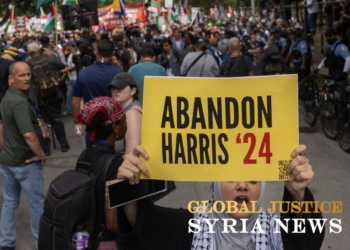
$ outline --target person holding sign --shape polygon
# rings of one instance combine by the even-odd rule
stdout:
[[[305,156],[306,149],[305,145],[300,145],[293,150],[291,155],[293,159],[287,169],[290,175],[289,179],[285,183],[283,199],[285,205],[281,211],[281,219],[276,215],[260,210],[265,188],[265,182],[216,182],[211,185],[211,199],[200,206],[195,207],[193,211],[155,206],[150,200],[145,199],[127,204],[118,210],[118,216],[119,242],[124,249],[179,249],[183,250],[190,249],[211,249],[215,250],[232,249],[252,250],[257,249],[275,250],[292,249],[320,249],[324,236],[324,230],[318,228],[314,230],[306,224],[300,226],[292,223],[286,226],[277,221],[296,221],[300,220],[309,223],[308,219],[314,219],[318,220],[323,217],[316,206],[307,211],[302,208],[296,211],[289,209],[290,202],[314,201],[313,196],[307,187],[313,178],[314,173],[308,159]],[[138,156],[142,155],[146,160],[150,157],[144,148],[137,146],[131,154],[126,155],[123,164],[118,170],[117,178],[127,178],[131,184],[138,184],[141,172],[149,179],[151,174]]]

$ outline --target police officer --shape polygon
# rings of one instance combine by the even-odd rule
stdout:
[[[350,68],[350,53],[347,46],[342,42],[341,34],[341,30],[338,28],[328,28],[324,34],[327,40],[328,44],[327,50],[326,52],[326,56],[321,62],[318,66],[314,73],[317,73],[319,69],[324,67],[328,67],[330,77],[331,76],[337,80],[347,80],[347,75]]]
[[[288,53],[288,46],[287,39],[281,36],[280,37],[279,31],[277,27],[271,27],[270,29],[270,33],[271,39],[269,45],[277,45],[279,48],[280,54],[283,58],[287,58],[286,57]]]
[[[299,81],[303,79],[306,76],[310,74],[311,58],[311,52],[309,47],[307,43],[304,39],[301,39],[302,34],[302,30],[298,28],[294,28],[290,33],[292,41],[292,44],[289,50],[289,52],[285,60],[286,63],[289,63],[290,59],[292,59],[296,73],[298,73]]]

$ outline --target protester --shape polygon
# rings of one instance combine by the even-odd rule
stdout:
[[[53,84],[58,85],[58,71],[66,67],[59,59],[51,54],[51,50],[47,49],[48,48],[43,49],[43,56],[39,45],[36,43],[30,43],[27,48],[30,58],[27,62],[33,72],[33,76],[31,80],[30,92],[29,95],[32,102],[36,107],[40,115],[45,122],[50,124],[54,127],[55,134],[61,146],[61,152],[67,152],[70,148],[70,147],[66,138],[66,134],[64,124],[62,120],[61,113],[62,102],[63,98],[62,93],[58,88],[50,97],[43,97],[38,93],[42,85],[46,85],[47,75],[53,82]],[[51,155],[50,143],[50,139],[45,139],[45,144],[44,149],[47,156]]]
[[[262,56],[258,60],[255,67],[254,68],[254,75],[258,76],[263,75],[269,75],[286,74],[287,72],[287,68],[283,58],[279,53],[279,50],[277,45],[272,45],[267,48],[267,49]]]
[[[87,102],[79,112],[76,118],[80,123],[86,125],[86,131],[93,143],[91,147],[81,153],[88,156],[84,161],[93,164],[103,156],[108,154],[115,155],[114,145],[116,141],[123,139],[127,130],[126,120],[122,106],[115,100],[109,97],[98,97]],[[105,182],[111,180],[115,179],[117,171],[123,160],[121,157],[115,157],[109,165],[114,167],[108,167],[105,174],[102,174],[97,178],[95,186],[97,210],[96,211],[96,221],[93,234],[90,241],[95,245],[93,249],[104,250],[118,250],[116,240],[118,232],[117,223],[117,213],[116,209],[108,209],[106,205],[105,188]]]
[[[96,97],[103,96],[111,96],[111,93],[106,89],[107,85],[111,83],[115,75],[122,72],[120,68],[113,66],[111,63],[114,57],[114,44],[110,40],[104,39],[99,41],[97,45],[96,59],[96,63],[84,69],[79,72],[75,86],[73,91],[72,108],[73,117],[76,117],[79,111],[81,103],[81,99],[85,103],[92,99]],[[76,132],[80,131],[82,137],[83,131],[82,124],[74,118],[75,130]],[[86,144],[88,147],[91,143],[88,136],[86,136]]]
[[[10,47],[6,49],[5,49],[3,53],[0,58],[0,103],[3,98],[9,87],[8,83],[9,69],[10,66],[15,60],[18,56],[19,55],[19,51],[14,47]]]
[[[216,61],[213,56],[206,54],[207,47],[205,42],[203,40],[199,40],[196,46],[196,51],[190,53],[186,55],[181,66],[181,75],[191,77],[219,77],[219,67]]]
[[[221,214],[214,211],[210,213],[202,213],[203,210],[210,211],[215,201],[236,201],[239,209],[244,201],[249,211],[253,209],[259,210],[262,205],[265,186],[265,182],[214,182],[211,186],[211,198],[205,207],[201,206],[200,211],[195,213],[182,209],[175,209],[156,206],[148,199],[139,200],[125,205],[118,210],[119,242],[124,250],[141,247],[145,249],[165,249],[172,248],[185,250],[190,249],[214,249],[214,250],[235,248],[245,250],[262,249],[299,249],[305,247],[311,250],[321,249],[325,231],[317,229],[313,232],[310,227],[305,227],[305,232],[299,233],[286,232],[280,228],[281,235],[273,231],[280,226],[275,221],[278,216],[264,211],[260,213],[231,213],[227,212],[229,208],[218,205],[218,211],[225,211]],[[305,145],[300,145],[292,151],[293,160],[287,168],[291,175],[290,179],[286,181],[283,193],[283,201],[289,202],[296,201],[314,201],[313,195],[307,187],[313,178],[314,174],[308,160],[305,156],[306,149]],[[118,170],[118,178],[127,178],[132,185],[139,183],[139,178],[141,171],[147,178],[152,177],[143,162],[138,159],[138,155],[142,155],[146,159],[151,157],[143,147],[137,146],[132,153],[126,156],[122,165]],[[300,212],[294,215],[289,208],[287,213],[281,214],[281,219],[303,218],[322,219],[321,212]],[[237,220],[234,228],[238,231],[247,231],[238,233],[229,232],[223,233],[224,219],[233,219]],[[200,231],[195,234],[189,231],[189,220],[194,218],[200,221],[199,228],[191,229]],[[204,219],[219,219],[214,228],[215,233],[209,233],[209,228]],[[261,223],[264,237],[254,225],[257,221]],[[246,219],[246,225],[243,230],[242,219]]]
[[[241,48],[240,41],[236,38],[232,38],[230,42],[230,50],[231,54],[222,64],[220,70],[220,75],[224,77],[235,77],[252,76],[254,75],[252,63],[241,54]]]
[[[21,190],[23,189],[29,204],[31,225],[31,230],[37,247],[40,217],[43,211],[44,200],[43,183],[44,179],[43,174],[43,167],[46,160],[43,148],[43,138],[35,110],[31,107],[26,94],[30,87],[31,73],[29,66],[21,61],[10,65],[9,72],[9,82],[10,86],[1,103],[0,112],[0,173],[3,177],[2,182],[2,189],[4,201],[1,213],[0,226],[0,245],[2,249],[15,250],[14,246],[16,241],[15,213],[20,201]]]
[[[172,50],[172,41],[166,38],[162,40],[161,44],[163,51],[158,57],[158,63],[163,66],[166,70],[169,76],[179,76],[180,74],[180,69],[182,61],[182,58],[180,52]]]
[[[72,113],[72,101],[73,91],[77,78],[76,64],[74,62],[78,61],[73,59],[73,57],[77,57],[77,53],[76,46],[75,42],[69,40],[66,44],[66,50],[67,50],[69,54],[67,60],[67,67],[61,70],[60,73],[68,73],[68,79],[69,77],[68,85],[68,89],[66,95],[66,99],[65,112],[62,112],[64,116],[73,114]]]
[[[142,110],[139,102],[138,101],[138,90],[137,85],[135,79],[130,73],[122,73],[118,74],[114,77],[112,82],[107,86],[107,89],[111,90],[112,96],[123,107],[126,118],[128,124],[128,128],[124,138],[117,141],[115,149],[118,155],[124,156],[126,154],[130,153],[135,146],[141,144],[141,128]]]
[[[141,58],[140,63],[137,64],[131,67],[128,72],[129,73],[135,78],[139,92],[139,102],[142,107],[143,104],[143,97],[144,81],[144,77],[147,76],[168,76],[168,75],[164,68],[161,66],[155,63],[156,57],[154,50],[151,48],[145,48],[141,53]]]

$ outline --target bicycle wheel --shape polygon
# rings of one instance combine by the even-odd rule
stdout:
[[[322,129],[327,138],[334,140],[337,138],[338,133],[337,120],[337,116],[336,109],[334,101],[326,100],[328,101],[324,101],[324,102],[321,109],[321,121]]]
[[[348,116],[347,118],[343,123],[340,129],[339,130],[338,141],[341,148],[346,152],[350,153],[350,122]]]
[[[308,100],[304,100],[303,102],[305,119],[306,123],[310,126],[314,126],[317,120],[318,112],[317,113],[317,108],[314,97],[313,99]]]

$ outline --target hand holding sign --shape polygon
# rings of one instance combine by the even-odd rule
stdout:
[[[305,189],[309,184],[312,180],[314,176],[314,173],[308,159],[305,157],[306,147],[305,145],[300,145],[295,148],[291,155],[294,159],[287,168],[287,172],[291,174],[289,178],[285,183],[286,187],[291,195],[294,201],[303,201],[304,199]]]
[[[146,159],[148,159],[148,153],[142,146],[138,145],[133,149],[132,153],[128,154],[124,157],[124,161],[118,170],[117,179],[129,179],[130,184],[138,184],[139,182],[141,171],[148,179],[150,176],[150,174],[147,168],[144,163],[140,160],[139,156],[141,155]]]

